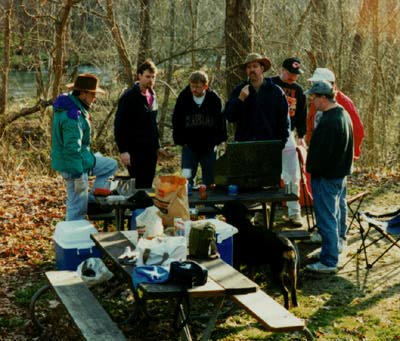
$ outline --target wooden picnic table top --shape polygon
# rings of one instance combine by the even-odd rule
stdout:
[[[208,261],[199,261],[209,272],[208,280],[205,285],[193,288],[188,290],[190,297],[214,297],[224,295],[243,294],[256,291],[258,286],[242,274],[218,258],[217,260]],[[118,256],[122,254],[128,245],[132,250],[136,247],[123,233],[124,232],[103,232],[91,235],[91,238],[95,243],[117,266],[124,275],[127,281],[132,285],[132,276],[134,265],[121,264],[118,260]],[[142,283],[140,286],[144,293],[151,297],[158,298],[176,297],[182,295],[182,286],[166,282],[168,283],[154,284]]]
[[[295,201],[299,199],[294,193],[285,193],[284,188],[264,188],[248,190],[244,190],[236,195],[228,195],[227,191],[222,188],[218,188],[211,190],[207,190],[207,199],[200,199],[199,191],[193,191],[191,195],[188,196],[189,206],[198,205],[210,205],[223,204],[230,201],[240,201],[244,203],[272,202],[273,203],[287,201]],[[97,196],[96,199],[100,205],[109,206],[116,208],[122,207],[123,208],[136,208],[135,204],[126,199],[115,202],[111,202],[105,197]],[[154,189],[144,189],[148,193],[154,193]]]

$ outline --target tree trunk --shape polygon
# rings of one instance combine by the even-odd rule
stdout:
[[[325,19],[327,16],[327,2],[318,0],[311,0],[313,10],[311,18],[311,22],[310,26],[311,30],[311,46],[313,47],[314,53],[316,60],[317,66],[325,66],[327,63],[327,48],[326,44],[327,40],[327,22]]]
[[[188,4],[191,20],[191,47],[192,51],[191,53],[192,69],[195,70],[197,69],[196,56],[196,51],[195,53],[196,45],[197,34],[198,18],[198,7],[199,3],[198,0],[189,0]]]
[[[0,117],[2,121],[4,117],[6,112],[7,105],[8,91],[8,79],[10,67],[10,56],[11,34],[11,21],[13,6],[13,0],[5,1],[4,8],[4,41],[4,61],[2,66],[0,67],[1,71],[1,75],[2,79],[0,93]]]
[[[227,72],[226,77],[226,88],[228,96],[237,84],[245,78],[245,74],[244,70],[237,67],[242,63],[248,53],[252,52],[253,42],[253,30],[251,16],[252,12],[251,9],[252,5],[251,0],[226,0],[225,36],[226,52],[226,68]]]
[[[68,18],[70,13],[71,9],[75,3],[80,2],[77,0],[66,0],[64,5],[57,16],[57,21],[56,19],[55,26],[54,51],[55,55],[53,63],[54,80],[52,90],[52,98],[55,99],[60,92],[61,88],[61,82],[64,70],[64,54],[66,35],[66,30]]]
[[[348,69],[347,74],[347,78],[343,88],[350,96],[354,93],[354,89],[358,81],[359,67],[360,63],[359,62],[362,50],[367,33],[370,22],[371,17],[374,13],[371,13],[371,0],[363,0],[361,6],[360,12],[355,35],[354,36],[351,50],[350,55],[350,60]]]
[[[113,0],[107,0],[107,23],[111,31],[118,53],[119,57],[124,69],[124,80],[128,87],[133,85],[135,81],[134,73],[132,69],[132,65],[127,52],[126,46],[118,25],[116,24],[113,11]]]
[[[164,139],[164,133],[166,118],[168,110],[168,105],[170,93],[170,89],[167,85],[164,88],[164,96],[163,101],[160,112],[159,125],[160,139],[162,143]],[[170,0],[170,33],[169,31],[170,41],[169,53],[170,57],[173,53],[175,48],[175,12],[176,14],[175,0]],[[167,63],[167,67],[166,71],[165,80],[167,84],[171,84],[173,73],[173,62],[170,58]]]
[[[379,38],[378,15],[378,0],[368,0],[369,3],[370,15],[369,19],[372,23],[372,73],[373,71],[372,84],[377,85],[370,94],[370,101],[365,114],[366,130],[366,151],[367,149],[366,161],[369,166],[372,166],[382,160],[382,157],[377,157],[378,151],[376,147],[374,119],[378,108],[379,88],[379,76],[380,72],[379,67]],[[383,147],[385,144],[386,128],[382,125],[379,135],[381,136]],[[384,120],[385,118],[381,116],[380,120]]]
[[[137,65],[138,68],[147,58],[151,58],[151,39],[150,30],[151,26],[150,17],[150,8],[151,0],[140,0],[140,28],[139,37],[140,37],[138,54]]]

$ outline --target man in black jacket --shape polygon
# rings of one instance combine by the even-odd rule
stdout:
[[[276,85],[269,79],[263,77],[263,73],[267,71],[271,66],[269,59],[257,53],[251,53],[246,58],[242,66],[245,67],[248,80],[238,85],[233,91],[226,104],[224,112],[228,121],[232,123],[236,123],[235,141],[280,140],[283,149],[288,138],[289,134],[289,127],[288,104],[285,95],[280,87]]]
[[[168,155],[166,151],[160,147],[158,127],[157,124],[157,110],[158,108],[156,95],[153,88],[156,79],[157,69],[154,63],[150,60],[146,60],[138,69],[138,82],[131,88],[122,95],[119,101],[114,123],[114,132],[115,140],[119,149],[121,162],[128,168],[129,175],[135,179],[136,188],[151,188],[155,173],[157,160],[158,156],[163,156]]]
[[[216,159],[216,146],[227,140],[226,123],[221,111],[222,107],[221,100],[217,94],[208,88],[208,77],[206,73],[202,71],[195,71],[190,75],[189,84],[179,95],[174,110],[172,119],[173,127],[173,134],[174,144],[182,146],[182,169],[191,169],[189,181],[193,186],[193,179],[195,178],[198,166],[200,163],[202,172],[202,183],[208,186],[214,183],[214,167]]]
[[[323,112],[318,125],[314,130],[310,143],[306,165],[306,169],[311,175],[311,182],[317,226],[322,239],[322,245],[319,262],[307,265],[306,270],[322,273],[333,273],[337,271],[339,251],[340,217],[339,199],[346,187],[346,176],[352,173],[353,165],[353,132],[350,116],[342,106],[338,105],[335,99],[335,92],[331,83],[324,81],[313,82],[312,88],[306,91],[317,110]]]

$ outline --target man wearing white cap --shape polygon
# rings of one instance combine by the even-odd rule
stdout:
[[[316,68],[311,78],[307,80],[311,82],[326,81],[330,83],[336,91],[336,102],[344,108],[349,114],[352,122],[353,128],[354,154],[354,160],[356,160],[360,157],[361,151],[361,147],[365,134],[363,125],[353,101],[340,90],[336,89],[334,72],[327,68]],[[347,192],[347,188],[345,188],[340,199],[341,222],[340,235],[340,244],[339,252],[341,253],[346,246],[347,222],[347,205],[346,200]],[[306,140],[309,144],[314,129],[318,124],[321,112],[318,112],[313,103],[310,103],[307,119],[307,127]],[[312,239],[316,240],[320,239],[318,234],[313,234]]]
[[[306,165],[306,169],[311,175],[311,183],[314,200],[314,209],[316,217],[316,221],[322,240],[321,251],[318,262],[306,266],[306,270],[322,273],[333,273],[337,271],[337,267],[339,255],[340,227],[340,218],[339,199],[345,189],[347,175],[351,174],[353,167],[353,136],[351,119],[342,106],[338,105],[335,99],[335,92],[332,85],[326,81],[313,82],[312,88],[305,92],[317,110],[322,113],[318,124],[313,133],[310,143]]]

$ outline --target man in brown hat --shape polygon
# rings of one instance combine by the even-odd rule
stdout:
[[[242,66],[246,68],[247,80],[236,87],[231,94],[225,108],[224,112],[228,121],[236,124],[235,141],[278,140],[282,141],[282,148],[284,147],[289,135],[289,127],[288,104],[285,95],[281,89],[273,83],[270,79],[264,78],[263,73],[270,69],[271,64],[268,58],[264,57],[257,53],[250,53],[246,58]]]
[[[104,188],[109,177],[113,175],[117,168],[117,161],[103,156],[99,153],[94,154],[90,149],[91,135],[91,126],[89,110],[96,99],[98,93],[105,94],[104,90],[99,87],[99,79],[93,74],[80,74],[75,81],[66,87],[73,92],[66,94],[62,94],[53,102],[54,117],[53,115],[51,162],[52,168],[60,173],[66,181],[67,196],[66,207],[66,220],[77,220],[84,219],[89,209],[93,213],[97,209],[94,199],[93,192],[95,188]],[[90,193],[88,193],[88,174],[97,176]]]

